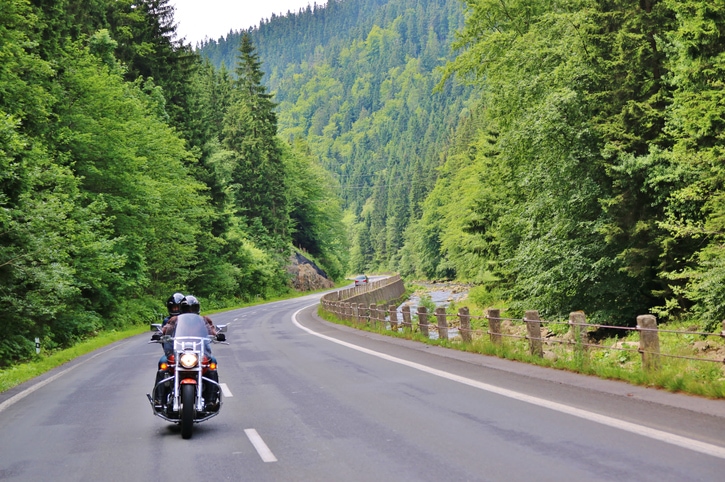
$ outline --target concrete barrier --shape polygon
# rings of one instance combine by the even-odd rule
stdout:
[[[326,294],[321,298],[321,303],[328,312],[327,306],[335,302],[356,303],[368,306],[372,304],[383,304],[400,299],[405,293],[405,288],[404,283],[400,275],[395,275],[390,277],[372,282],[364,285],[337,291]]]

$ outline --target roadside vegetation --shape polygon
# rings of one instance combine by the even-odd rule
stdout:
[[[660,334],[660,362],[657,369],[645,370],[639,351],[639,333],[632,330],[623,330],[588,342],[591,346],[579,351],[572,344],[555,341],[564,338],[569,329],[567,319],[551,319],[542,321],[542,333],[545,357],[531,355],[524,323],[519,319],[506,319],[503,323],[505,335],[501,344],[494,344],[488,334],[489,327],[485,309],[469,298],[460,302],[450,302],[445,311],[450,315],[456,315],[460,307],[469,307],[473,341],[467,344],[459,335],[447,340],[424,336],[419,330],[417,316],[413,315],[413,330],[401,327],[396,331],[391,331],[389,326],[372,328],[369,323],[361,325],[340,318],[319,308],[318,314],[328,321],[376,333],[488,356],[494,356],[520,362],[614,380],[618,380],[637,385],[717,399],[725,398],[725,371],[722,366],[725,355],[725,340],[721,337],[706,337],[701,335],[668,333],[693,331],[698,328],[685,322],[671,322],[666,325],[666,332]],[[431,313],[437,308],[429,296],[422,295],[419,303]],[[499,301],[495,306],[502,307],[502,317],[506,316],[506,302]],[[454,316],[449,317],[450,328],[457,328]],[[432,333],[435,320],[429,320]]]
[[[116,342],[145,333],[150,331],[150,324],[160,322],[163,314],[153,318],[149,318],[147,323],[120,330],[109,330],[100,332],[94,336],[90,336],[69,348],[60,348],[52,349],[44,348],[29,361],[16,364],[0,370],[0,393],[19,385],[65,364],[77,358],[105,347]],[[259,298],[251,302],[229,305],[219,308],[204,311],[205,316],[220,312],[304,296],[327,290],[320,290],[311,292],[291,292],[266,299]],[[335,284],[336,289],[349,284],[349,280],[343,280]]]
[[[105,331],[97,336],[81,341],[70,348],[57,350],[50,352],[43,350],[31,361],[14,365],[0,371],[0,393],[10,389],[84,355],[107,346],[113,343],[142,333],[149,330],[149,326],[136,326],[122,331]]]
[[[0,368],[34,359],[35,338],[54,353],[102,332],[120,332],[155,314],[159,301],[178,289],[204,299],[208,308],[271,298],[291,291],[285,267],[294,251],[303,252],[334,280],[350,272],[395,271],[408,278],[461,280],[477,285],[470,296],[480,307],[503,301],[511,319],[534,307],[547,319],[583,309],[591,322],[631,327],[638,314],[653,313],[669,327],[694,325],[712,333],[725,317],[725,171],[723,165],[725,114],[725,4],[708,0],[560,0],[384,0],[329,1],[193,47],[177,37],[172,0],[4,0],[0,2],[0,268]],[[580,369],[587,370],[598,357],[626,371],[626,355],[592,355]],[[697,370],[691,376],[710,380],[716,370]]]
[[[154,314],[160,301],[176,291],[195,294],[209,307],[273,298],[291,290],[286,269],[294,252],[303,253],[335,280],[345,275],[347,246],[339,198],[332,180],[302,141],[290,143],[277,136],[276,104],[262,83],[262,64],[248,35],[234,44],[235,70],[215,69],[177,36],[171,0],[118,0],[39,2],[4,0],[0,3],[0,298],[4,306],[0,326],[0,368],[34,359],[36,338],[52,352],[72,346],[102,332],[121,332]]]

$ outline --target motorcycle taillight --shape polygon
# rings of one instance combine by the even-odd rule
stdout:
[[[170,354],[169,356],[168,354],[168,360],[170,364],[175,364],[175,356],[174,354]]]

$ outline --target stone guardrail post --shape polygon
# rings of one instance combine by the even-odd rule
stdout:
[[[538,311],[525,311],[525,320],[527,328],[527,334],[530,344],[530,353],[535,356],[543,357],[543,348],[541,336],[541,323]]]
[[[657,329],[657,321],[655,316],[651,315],[641,315],[637,317],[637,328],[640,333],[640,346],[639,350],[642,357],[642,366],[645,371],[657,370],[660,366],[660,356],[659,335]]]
[[[472,336],[470,326],[470,318],[469,311],[468,307],[461,307],[458,312],[458,316],[460,321],[460,330],[461,336],[464,342],[468,343],[472,342]]]
[[[412,330],[412,326],[410,310],[410,306],[406,304],[402,307],[403,327],[403,331],[406,332],[411,332]]]
[[[424,306],[419,306],[417,311],[419,324],[419,328],[421,333],[427,338],[429,337],[429,332],[428,319],[427,308]]]
[[[572,336],[575,343],[575,352],[581,355],[587,350],[585,345],[588,341],[588,337],[586,323],[586,318],[584,313],[580,311],[570,313],[570,318],[569,323]]]
[[[376,304],[370,304],[369,320],[371,328],[376,328],[377,322],[377,308]]]
[[[366,324],[367,320],[367,311],[366,307],[363,303],[359,303],[358,306],[358,314],[359,312],[358,323],[359,325],[363,325]]]
[[[500,309],[488,309],[487,312],[486,317],[489,323],[489,329],[490,339],[493,344],[497,345],[501,345],[502,342],[501,329]]]
[[[394,304],[389,306],[390,320],[390,327],[391,331],[398,332],[397,308]]]
[[[435,315],[437,320],[439,339],[444,340],[448,340],[448,324],[446,314],[446,309],[443,307],[437,307],[435,311]]]

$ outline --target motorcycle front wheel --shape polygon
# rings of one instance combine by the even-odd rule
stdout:
[[[183,439],[189,439],[192,434],[192,430],[195,414],[195,409],[194,404],[196,393],[196,386],[191,384],[182,385],[181,394],[181,434]]]

